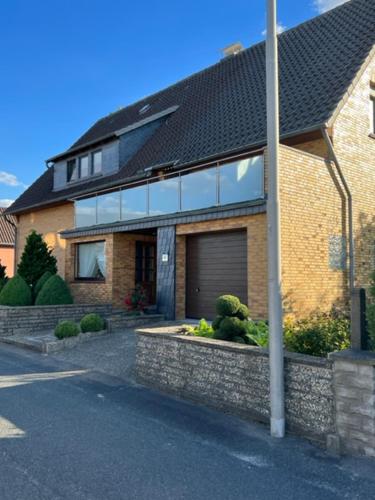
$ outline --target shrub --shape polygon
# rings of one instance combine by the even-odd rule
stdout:
[[[250,312],[249,309],[246,305],[242,304],[241,304],[236,314],[237,317],[242,320],[248,320],[250,316]]]
[[[6,274],[6,266],[4,266],[0,264],[0,291],[1,291],[3,287],[4,287],[8,280],[8,278]]]
[[[368,341],[368,348],[371,350],[375,350],[375,304],[367,304],[366,311],[367,324],[368,336],[369,336]]]
[[[80,325],[81,330],[83,333],[90,332],[95,332],[99,331],[104,330],[105,326],[105,324],[104,319],[99,316],[98,314],[93,313],[85,315],[81,320]]]
[[[197,327],[193,328],[193,334],[196,336],[204,337],[208,338],[212,338],[212,337],[214,333],[213,327],[209,325],[205,319],[201,319]]]
[[[61,321],[56,327],[54,333],[57,338],[60,339],[77,336],[80,332],[79,326],[74,322],[72,321],[64,320],[66,321]]]
[[[233,341],[233,342],[242,344],[246,344],[246,342],[244,338],[239,336],[237,336],[232,339]]]
[[[36,284],[33,290],[33,294],[35,299],[43,287],[46,282],[47,282],[49,278],[53,276],[53,275],[50,271],[46,271],[39,279]]]
[[[127,309],[131,311],[138,311],[142,312],[148,304],[148,300],[147,291],[140,285],[136,285],[135,289],[127,295],[124,302]]]
[[[212,327],[214,331],[218,330],[220,327],[221,321],[222,323],[223,317],[218,315],[212,323]]]
[[[68,286],[66,282],[58,275],[52,275],[47,281],[39,293],[34,304],[39,305],[51,305],[68,304],[72,304],[73,300]]]
[[[371,350],[375,350],[375,271],[371,273],[370,280],[369,294],[370,296],[369,300],[366,306],[367,334],[368,332],[368,348]]]
[[[2,289],[0,293],[0,305],[11,306],[28,306],[32,304],[32,296],[30,288],[22,277],[18,275],[16,275],[8,281]]]
[[[215,331],[214,331],[212,339],[213,338],[219,340],[230,340],[232,335],[228,334],[220,329]]]
[[[286,321],[284,329],[284,338],[286,349],[290,351],[316,356],[325,357],[328,353],[345,349],[349,347],[350,343],[349,321],[345,318],[338,318],[328,314],[317,314],[306,319],[294,321]]]
[[[269,328],[266,322],[262,321],[256,322],[252,321],[248,321],[245,325],[246,325],[246,331],[245,340],[251,345],[256,345],[260,347],[267,348],[269,344]]]
[[[236,337],[243,336],[247,333],[246,328],[245,322],[241,321],[238,317],[225,317],[221,322],[220,327],[220,331],[224,332],[228,338],[232,338]]]
[[[216,311],[219,316],[234,316],[240,308],[241,304],[240,300],[236,297],[231,295],[224,295],[219,297],[216,301]]]
[[[25,245],[18,268],[18,274],[23,277],[27,284],[34,287],[41,276],[48,270],[52,275],[57,273],[57,263],[56,259],[52,254],[52,250],[48,248],[47,243],[43,240],[42,235],[33,230],[27,237]]]

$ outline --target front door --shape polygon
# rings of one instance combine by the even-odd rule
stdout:
[[[146,290],[149,304],[152,305],[156,303],[156,244],[153,242],[136,241],[136,263],[135,284],[140,285]]]

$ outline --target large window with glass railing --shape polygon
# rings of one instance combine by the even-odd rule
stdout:
[[[231,204],[260,199],[264,196],[264,160],[262,155],[236,161],[230,163],[220,164],[204,169],[194,169],[183,171],[177,174],[169,174],[160,179],[149,180],[145,183],[122,188],[114,191],[75,201],[75,215],[76,227],[82,227],[136,219],[169,214]]]

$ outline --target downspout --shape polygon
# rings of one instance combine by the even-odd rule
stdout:
[[[346,194],[348,206],[348,221],[349,243],[349,286],[350,298],[354,290],[355,278],[354,244],[353,227],[353,208],[352,195],[350,189],[340,166],[340,164],[335,152],[333,145],[326,126],[321,128],[322,134],[328,149],[331,161],[335,164],[336,170],[343,186],[344,190]]]

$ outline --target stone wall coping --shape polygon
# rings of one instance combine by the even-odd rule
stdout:
[[[46,309],[61,308],[59,309],[66,308],[80,308],[87,307],[98,308],[111,307],[113,306],[109,303],[98,304],[92,303],[81,303],[77,304],[66,304],[48,305],[36,306],[38,305],[22,306],[6,306],[0,305],[0,311],[8,311],[12,310],[16,311],[31,310]]]
[[[338,361],[342,360],[345,361],[349,361],[356,364],[361,364],[371,366],[375,366],[375,352],[354,350],[348,349],[348,350],[337,352],[331,353],[328,358],[333,361]]]
[[[269,357],[269,350],[260,347],[240,344],[232,342],[200,337],[179,334],[172,331],[168,332],[163,331],[163,327],[158,327],[156,328],[145,328],[137,329],[136,334],[146,337],[148,336],[155,337],[161,337],[178,342],[185,342],[202,345],[209,348],[258,356]],[[333,365],[331,359],[322,358],[296,353],[284,351],[284,358],[286,363],[291,362],[324,368],[329,368]],[[171,328],[166,327],[170,330]]]

